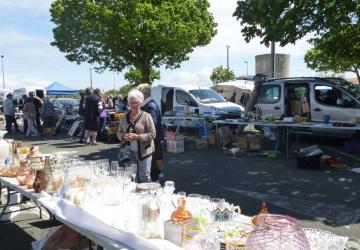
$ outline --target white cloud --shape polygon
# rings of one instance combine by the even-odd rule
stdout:
[[[5,47],[12,47],[19,46],[24,47],[25,44],[30,46],[35,45],[43,46],[45,45],[49,45],[50,41],[48,37],[44,36],[34,35],[25,33],[15,28],[8,28],[0,30],[0,46]]]
[[[0,3],[0,9],[4,10],[5,9],[13,9],[17,10],[22,9],[31,10],[44,11],[48,11],[51,3],[53,1],[49,0],[1,0]]]
[[[5,84],[6,88],[13,89],[14,89],[26,86],[40,86],[45,87],[51,84],[52,82],[48,80],[44,79],[36,78],[22,77],[12,76],[14,75],[7,76],[5,73]]]
[[[155,82],[155,84],[195,84],[199,84],[205,86],[211,85],[210,76],[212,72],[212,67],[204,67],[199,70],[195,71],[193,71],[175,70],[171,71],[166,74],[164,74],[163,78],[160,80]]]

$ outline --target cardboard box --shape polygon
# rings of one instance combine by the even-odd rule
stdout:
[[[236,142],[237,147],[241,149],[248,149],[248,138],[244,136],[238,136]]]
[[[210,134],[209,140],[209,144],[212,145],[216,145],[216,134]]]
[[[231,143],[231,139],[229,138],[222,138],[221,141],[221,145],[225,146],[229,146]]]
[[[196,149],[201,150],[206,149],[208,148],[208,144],[207,139],[200,138],[202,139],[198,139],[194,140],[196,141]]]
[[[268,142],[266,138],[262,136],[257,136],[255,137],[249,137],[248,140],[248,145],[250,150],[263,150],[267,148],[268,146]]]
[[[52,128],[43,128],[43,134],[46,135],[52,135],[56,133],[56,128],[54,127]]]
[[[302,112],[305,113],[309,113],[310,111],[310,106],[308,102],[303,102],[302,105]]]

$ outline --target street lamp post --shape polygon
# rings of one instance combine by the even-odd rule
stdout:
[[[244,61],[244,62],[246,65],[246,76],[248,76],[248,61]]]
[[[3,85],[3,89],[5,89],[5,85],[4,74],[4,65],[3,61],[4,59],[4,55],[1,55],[2,70]]]
[[[90,88],[93,89],[93,85],[92,76],[92,72],[93,68],[89,68],[90,74]]]
[[[229,71],[229,50],[230,46],[228,45],[226,45],[227,51],[227,68]]]

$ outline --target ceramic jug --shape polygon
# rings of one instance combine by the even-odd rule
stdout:
[[[234,216],[241,213],[241,210],[239,206],[234,206],[234,205],[227,202],[223,199],[222,198],[218,204],[213,207],[211,212],[212,218],[214,222],[220,222],[229,221],[233,220]]]

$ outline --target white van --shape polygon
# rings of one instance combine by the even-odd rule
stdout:
[[[350,83],[338,78],[330,78],[305,77],[301,78],[273,79],[264,81],[261,85],[258,92],[256,105],[257,111],[262,117],[272,115],[276,118],[280,118],[284,116],[292,116],[296,114],[309,116],[310,121],[317,122],[324,122],[324,120],[331,122],[348,123],[355,124],[357,119],[360,118],[360,86]]]
[[[29,93],[34,93],[34,96],[38,96],[38,97],[42,98],[46,96],[46,91],[44,87],[34,86],[27,86],[29,87],[17,88],[19,89],[14,89],[13,93],[14,97],[14,101],[15,100],[19,101],[23,95],[25,95],[29,96]]]
[[[191,85],[172,86],[168,85],[160,85],[152,87],[152,98],[156,101],[160,108],[163,116],[168,111],[183,109],[188,105],[190,113],[195,113],[204,116],[209,116],[220,119],[227,118],[238,118],[244,115],[244,108],[239,105],[226,101],[223,97],[210,88]]]

